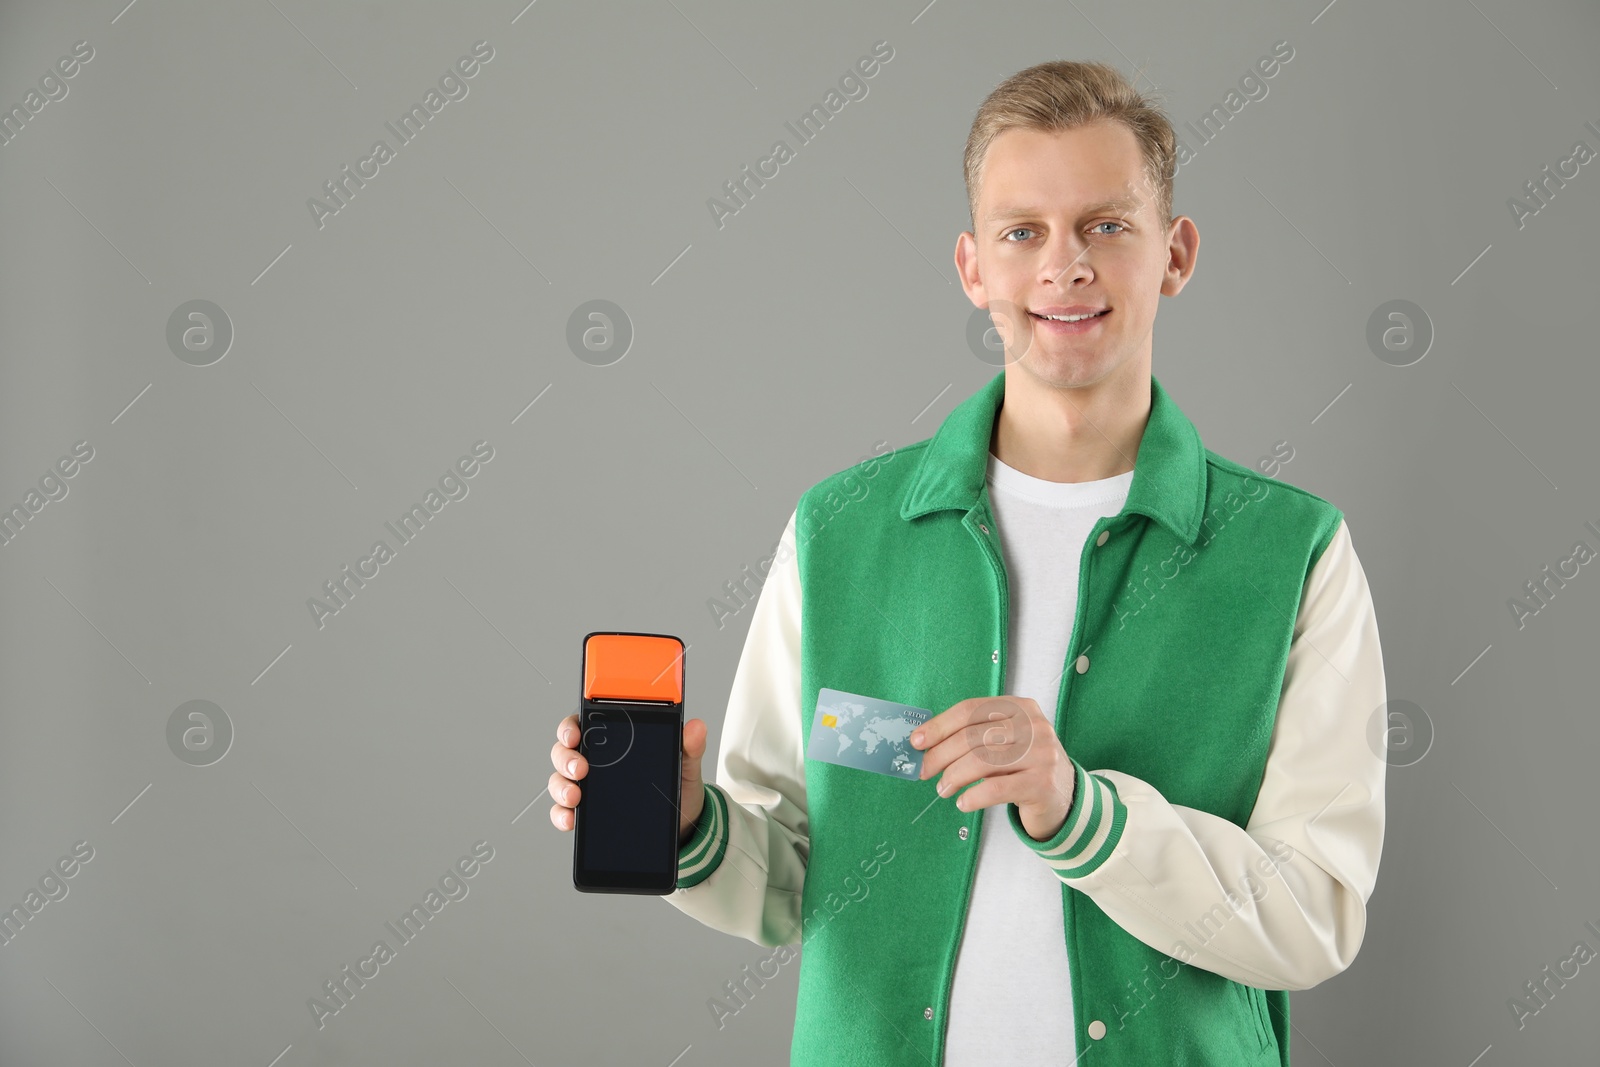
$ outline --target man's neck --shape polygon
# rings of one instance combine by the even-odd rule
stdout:
[[[1070,389],[1048,387],[1031,378],[1024,380],[1025,371],[1007,368],[1004,397],[989,448],[1000,461],[1028,475],[1052,482],[1082,482],[1109,478],[1132,470],[1150,411],[1150,374],[1113,376],[1091,387]]]

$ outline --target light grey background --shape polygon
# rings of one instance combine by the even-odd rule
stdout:
[[[800,491],[872,449],[916,442],[995,371],[966,346],[970,314],[950,257],[967,219],[960,154],[976,105],[1007,74],[1048,58],[1103,59],[1159,88],[1176,126],[1197,121],[1282,39],[1295,55],[1178,175],[1175,205],[1203,234],[1197,275],[1157,318],[1154,369],[1215,451],[1248,464],[1287,440],[1295,455],[1280,475],[1344,508],[1376,600],[1392,701],[1412,701],[1434,733],[1425,759],[1390,771],[1388,836],[1363,950],[1350,971],[1293,998],[1295,1063],[1564,1064],[1592,1061],[1600,1034],[1600,963],[1587,966],[1520,1032],[1506,1003],[1600,925],[1600,863],[1594,843],[1596,565],[1588,566],[1520,630],[1506,602],[1600,523],[1593,287],[1600,163],[1590,163],[1519,229],[1506,201],[1583,141],[1600,150],[1599,18],[1590,3],[1234,4],[664,3],[219,4],[9,4],[0,18],[0,108],[10,110],[81,39],[95,55],[0,153],[0,501],[8,509],[81,439],[95,455],[0,554],[0,903],[9,909],[80,839],[95,855],[0,953],[0,1060],[7,1064],[786,1063],[798,963],[719,1030],[706,1005],[768,949],[704,929],[659,899],[574,893],[570,837],[552,828],[545,789],[554,723],[575,706],[580,635],[597,628],[673,632],[689,642],[687,700],[717,738],[749,611],[717,628],[707,602],[771,549]],[[480,839],[495,855],[415,941],[319,1030],[306,1003]],[[495,455],[419,537],[319,630],[306,601],[359,557],[480,438]],[[320,230],[306,205],[481,39],[495,50],[468,87]],[[760,157],[880,39],[895,51],[857,99],[720,230],[705,203]],[[1395,368],[1368,349],[1367,320],[1395,298],[1420,305],[1437,334],[1421,362]],[[636,333],[624,359],[597,368],[568,348],[568,317],[594,298],[617,303]],[[168,748],[167,720],[187,700],[214,701],[235,729],[222,761],[191,767]],[[168,348],[168,317],[197,298],[219,305],[235,333],[224,359],[196,368]]]

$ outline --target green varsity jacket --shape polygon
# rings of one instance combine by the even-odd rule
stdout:
[[[1150,412],[1123,510],[1098,521],[1082,549],[1075,616],[1055,714],[1056,732],[1075,767],[1076,787],[1064,825],[1049,841],[1031,839],[1008,803],[1011,830],[1059,877],[1076,1046],[1062,1055],[1092,1067],[1285,1067],[1289,1062],[1289,990],[1309,988],[1347,968],[1360,947],[1383,840],[1385,680],[1370,594],[1341,512],[1324,499],[1205,450],[1194,427],[1152,375]],[[941,1065],[952,979],[978,854],[983,811],[962,812],[929,781],[903,781],[805,758],[807,735],[821,686],[941,712],[964,698],[1005,692],[1009,584],[984,476],[1004,371],[954,409],[934,435],[829,476],[803,493],[764,572],[699,823],[681,852],[673,906],[709,926],[776,949],[763,973],[800,959],[792,1065]]]

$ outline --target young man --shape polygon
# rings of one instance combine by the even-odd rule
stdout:
[[[779,965],[802,943],[794,1065],[1153,1064],[1288,1065],[1288,995],[1344,971],[1360,947],[1383,840],[1385,761],[1375,718],[1387,695],[1371,597],[1341,512],[1325,500],[1213,454],[1150,371],[1157,297],[1178,295],[1194,269],[1199,237],[1192,219],[1170,216],[1175,141],[1169,123],[1111,67],[1054,61],[1024,70],[997,87],[979,110],[966,149],[972,227],[954,253],[968,298],[991,311],[1006,348],[1005,370],[955,408],[934,436],[825,479],[803,493],[785,529],[736,673],[713,783],[700,780],[705,724],[687,725],[680,886],[667,901],[709,926],[773,947]],[[937,713],[910,738],[924,753],[923,781],[907,782],[805,757],[820,687],[923,707]],[[552,820],[567,829],[583,771],[561,774],[575,746],[570,717],[558,729]]]

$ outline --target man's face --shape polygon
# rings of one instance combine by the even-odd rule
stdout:
[[[955,256],[966,292],[976,306],[988,308],[1004,342],[1009,373],[1022,372],[1052,387],[1088,386],[1119,375],[1138,382],[1150,373],[1152,329],[1160,294],[1176,295],[1192,272],[1199,239],[1192,220],[1180,217],[1164,230],[1135,135],[1120,122],[1099,122],[1053,133],[1014,129],[1000,134],[990,144],[982,169],[975,231],[960,235]],[[1075,324],[1044,318],[1099,311],[1103,313]]]

